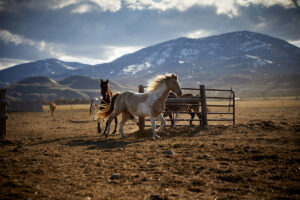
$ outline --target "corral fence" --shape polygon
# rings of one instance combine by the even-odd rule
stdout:
[[[6,97],[7,89],[0,89],[0,139],[4,138],[6,135],[6,120],[8,119],[7,112],[7,108],[8,100],[7,102]]]
[[[199,112],[191,112],[191,110],[181,111],[172,111],[172,113],[179,114],[195,114],[200,116],[200,119],[177,118],[176,122],[175,126],[186,126],[186,124],[178,124],[177,122],[181,122],[198,121],[200,126],[207,126],[209,122],[230,122],[235,126],[235,94],[232,88],[227,90],[225,89],[206,89],[204,85],[199,85],[199,88],[181,88],[186,95],[186,91],[193,94],[193,97],[167,98],[166,101],[166,108],[169,104],[172,108],[172,106],[199,106],[200,109]],[[151,125],[144,123],[150,121],[149,119],[143,117],[139,117],[139,129],[142,130],[146,127],[151,127]],[[144,93],[145,86],[139,84],[139,93]],[[171,121],[170,119],[166,119],[166,121]]]

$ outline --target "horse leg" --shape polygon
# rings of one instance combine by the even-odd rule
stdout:
[[[195,113],[190,113],[191,116],[190,123],[188,124],[192,125],[193,120],[195,116]],[[189,111],[192,112],[192,110]],[[195,111],[194,110],[194,112],[195,112]]]
[[[104,133],[106,137],[109,135],[110,129],[110,125],[113,119],[117,117],[120,113],[120,111],[116,111],[116,109],[109,117],[106,123],[106,124],[105,128]]]
[[[197,115],[200,120],[200,125],[201,123],[201,121],[202,117],[200,113],[199,112],[199,106],[196,106],[194,109],[195,112],[197,112]]]
[[[174,127],[175,123],[174,125],[174,121],[172,116],[172,112],[165,112],[163,115],[163,117],[169,116],[171,123],[171,127]]]
[[[131,115],[128,111],[124,111],[123,113],[122,111],[122,121],[120,122],[119,131],[122,138],[126,138],[126,136],[125,136],[123,131],[123,127],[127,120],[128,121],[130,119]]]
[[[99,120],[97,125],[98,133],[99,134],[100,134],[102,130],[101,131],[100,122]]]
[[[170,112],[169,115],[169,117],[171,121],[171,127],[174,127],[175,126],[175,122],[172,115],[172,112]]]
[[[175,126],[176,121],[178,117],[178,113],[177,112],[173,123],[175,124],[172,126]]]
[[[114,130],[112,134],[114,135],[116,132],[118,121],[116,116],[115,121],[115,126]]]
[[[155,118],[151,116],[150,117],[151,125],[152,125],[153,139],[154,139],[160,138],[161,137],[156,134],[156,129]]]
[[[162,114],[161,114],[157,117],[158,119],[161,123],[161,125],[158,129],[157,132],[159,132],[165,128],[166,126],[166,121]]]

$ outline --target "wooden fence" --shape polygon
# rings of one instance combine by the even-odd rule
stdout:
[[[182,90],[187,91],[193,91],[195,97],[181,98],[168,98],[166,101],[166,105],[186,106],[194,106],[192,105],[199,106],[201,111],[199,112],[179,111],[181,112],[176,111],[172,113],[185,114],[189,114],[193,113],[198,114],[202,117],[199,119],[186,119],[182,118],[176,119],[176,122],[183,121],[200,121],[200,126],[207,126],[208,122],[217,121],[229,122],[231,121],[234,126],[235,124],[235,94],[232,89],[228,90],[218,89],[205,89],[205,85],[199,85],[199,88],[181,88]],[[143,117],[139,117],[139,129],[143,130],[145,127],[152,126],[144,123],[150,120]],[[145,86],[139,84],[139,92],[144,93]],[[187,126],[182,124],[175,124],[175,126]],[[218,116],[213,118],[209,116]],[[166,119],[166,121],[171,121],[170,119]],[[215,112],[214,108],[218,109]],[[207,96],[207,93],[211,95]],[[230,117],[223,117],[228,116]]]
[[[4,138],[6,135],[6,120],[8,119],[7,112],[6,110],[8,101],[6,99],[6,95],[7,89],[0,89],[0,138]]]

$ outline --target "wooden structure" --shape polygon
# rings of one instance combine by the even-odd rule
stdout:
[[[4,138],[6,135],[6,120],[8,119],[7,112],[6,110],[8,101],[6,99],[6,95],[7,89],[0,89],[0,138]]]
[[[169,102],[170,104],[179,106],[196,105],[200,106],[200,112],[194,114],[200,114],[201,118],[199,119],[194,119],[191,121],[200,121],[200,126],[207,126],[209,121],[232,121],[232,124],[235,125],[235,94],[232,89],[228,90],[218,89],[206,89],[204,85],[199,85],[199,88],[180,88],[183,90],[194,91],[198,91],[196,96],[192,97],[184,98],[168,98],[166,101],[166,106]],[[151,126],[145,124],[145,121],[149,121],[149,119],[145,119],[141,116],[139,119],[139,129],[142,130],[146,127]],[[230,95],[229,97],[225,97],[220,95],[218,96],[215,95],[211,96],[207,96],[207,93],[229,93]],[[144,93],[145,86],[139,84],[139,93]],[[226,111],[209,111],[213,108],[222,109],[226,109]],[[179,118],[175,121],[190,121],[190,119]],[[182,112],[177,112],[177,111],[173,113],[186,114],[193,113],[188,111]],[[230,118],[223,118],[224,115],[231,116]],[[174,126],[184,126],[186,125],[178,124]],[[210,116],[215,116],[218,115],[218,117],[210,118]],[[226,101],[229,100],[229,104],[223,104],[228,102]],[[170,121],[170,118],[165,120]],[[189,102],[188,104],[185,102]]]

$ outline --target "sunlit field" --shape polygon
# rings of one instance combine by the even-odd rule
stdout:
[[[0,199],[300,199],[299,187],[300,175],[300,101],[295,99],[265,100],[236,100],[236,125],[232,127],[231,122],[211,122],[208,127],[198,127],[199,122],[194,122],[192,126],[187,125],[173,128],[169,126],[160,134],[161,139],[153,140],[151,129],[147,127],[144,132],[138,132],[138,126],[130,120],[125,126],[124,131],[127,138],[122,139],[118,133],[107,138],[97,133],[97,122],[91,120],[89,113],[89,105],[59,105],[52,118],[48,106],[44,106],[44,111],[39,113],[9,113],[9,119],[7,123],[7,138],[0,142]],[[189,118],[188,114],[179,117]],[[104,121],[100,126],[104,129]]]

